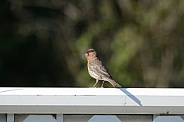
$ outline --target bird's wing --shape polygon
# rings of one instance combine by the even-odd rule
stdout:
[[[91,69],[95,72],[103,76],[108,76],[106,77],[112,78],[107,69],[102,63],[100,60],[95,60],[95,64],[97,65],[91,65]]]

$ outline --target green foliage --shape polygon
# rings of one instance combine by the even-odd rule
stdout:
[[[0,6],[0,18],[1,22],[0,39],[0,76],[1,86],[60,86],[87,87],[91,86],[96,82],[87,73],[86,61],[84,56],[85,52],[88,48],[95,48],[99,56],[106,66],[116,81],[125,87],[184,87],[184,71],[184,52],[184,23],[184,0],[156,0],[150,1],[142,0],[136,1],[114,0],[95,0],[91,1],[71,0],[67,1],[49,0],[45,1],[37,0],[22,0],[14,1],[2,0]],[[107,87],[111,86],[106,82]]]

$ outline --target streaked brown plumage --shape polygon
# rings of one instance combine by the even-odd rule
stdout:
[[[104,81],[108,81],[113,87],[122,87],[119,84],[114,81],[106,68],[102,63],[98,57],[96,51],[94,49],[90,49],[86,52],[85,56],[87,60],[87,65],[89,74],[92,78],[96,79],[96,82],[93,87],[95,87],[98,82],[98,80],[103,80],[102,86],[100,87],[103,87]]]

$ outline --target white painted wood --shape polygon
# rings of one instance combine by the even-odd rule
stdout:
[[[14,114],[10,113],[12,114],[8,113],[10,114],[7,114],[7,122],[14,122]]]
[[[56,117],[57,122],[63,122],[63,114],[57,114]]]
[[[24,113],[24,114],[28,113],[41,114],[61,114],[59,113],[66,114],[165,114],[184,114],[184,89],[172,89],[166,88],[162,89],[158,88],[120,88],[122,89],[116,88],[24,88],[4,87],[0,89],[0,113],[15,113],[19,114]]]
[[[154,120],[159,116],[161,115],[158,114],[154,114],[153,116],[153,120]]]

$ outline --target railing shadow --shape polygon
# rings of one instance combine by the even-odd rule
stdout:
[[[8,92],[12,91],[23,90],[21,89],[16,89],[14,88],[12,89],[0,91],[0,93]]]
[[[121,91],[125,93],[125,94],[139,105],[142,106],[142,104],[140,100],[131,93],[129,91],[128,92],[126,88],[123,88],[119,90],[121,90]]]

